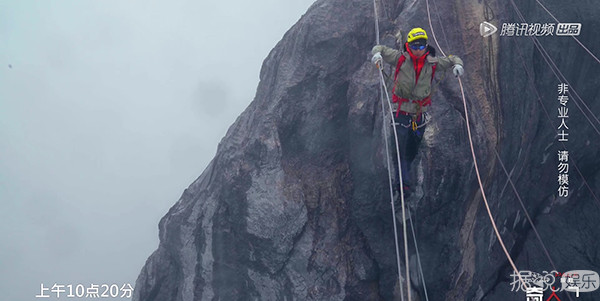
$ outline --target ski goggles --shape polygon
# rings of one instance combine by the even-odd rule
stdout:
[[[425,44],[409,44],[409,47],[414,50],[422,50],[426,48],[428,46]]]

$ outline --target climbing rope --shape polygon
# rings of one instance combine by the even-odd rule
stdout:
[[[464,90],[461,78],[458,76],[458,80],[461,92],[465,114],[465,118],[470,146],[478,183],[480,187],[481,192],[492,226],[500,244],[510,264],[524,287],[528,287],[524,280],[522,278],[519,271],[511,257],[508,251],[498,230],[493,216],[490,209],[484,189],[480,174],[474,149],[470,127],[469,115],[466,103],[466,99],[464,94]],[[427,8],[428,18],[432,35],[436,44],[438,48],[444,56],[446,56],[442,49],[437,41],[433,27],[431,25],[431,21],[429,5],[429,1],[426,0],[426,4]]]
[[[600,125],[600,121],[591,110],[579,95],[557,66],[546,50],[541,44],[535,36],[531,36],[535,46],[539,50],[542,55],[542,57],[548,65],[555,76],[558,80],[565,83],[569,85],[569,94],[577,97],[573,97],[574,102],[579,109],[595,131],[600,135],[600,132],[581,107],[575,99],[578,99],[595,121]],[[511,0],[511,3],[517,14],[522,21],[522,22],[526,22],[526,21],[520,10],[518,8],[516,4]]]
[[[400,276],[400,263],[398,248],[396,226],[396,222],[392,184],[391,171],[389,160],[389,151],[386,138],[386,154],[388,166],[388,173],[391,201],[393,214],[396,245],[396,251],[398,266],[401,295],[403,301],[403,297],[402,286]],[[400,167],[401,165],[400,155],[397,131],[395,126],[392,126],[394,134],[394,138],[396,150],[398,166],[399,184],[402,212],[402,220],[406,221],[406,216],[404,196],[402,171]],[[409,301],[411,300],[410,279],[407,234],[407,227],[406,222],[403,221],[404,255],[405,255],[407,295]],[[382,69],[382,61],[377,64],[380,80],[380,90],[385,93],[392,123],[394,122],[394,116],[389,95],[386,87]],[[416,237],[414,233],[414,228],[411,228],[415,244],[415,248],[417,252],[417,260],[427,300],[428,300],[426,287],[420,259],[420,255],[418,251],[418,247],[416,243]],[[376,27],[376,42],[378,46],[380,44],[379,37],[378,17],[377,10],[376,0],[374,0],[375,19]],[[387,137],[386,123],[385,118],[385,110],[383,100],[383,92],[382,95],[382,114],[384,133],[384,138]],[[411,221],[411,227],[413,227],[412,220]]]
[[[535,86],[535,81],[532,75],[528,69],[525,60],[519,46],[516,48],[525,72],[530,82],[530,86],[533,90],[537,97],[536,97],[543,110],[552,129],[556,128],[551,119],[547,109],[542,100],[539,92]],[[600,209],[600,201],[591,188],[575,162],[572,158],[574,167],[584,184],[587,188],[596,202],[596,206]],[[554,264],[543,243],[532,222],[530,221],[531,226],[543,247],[546,254],[554,270],[558,270]],[[567,293],[568,300],[572,300],[571,296]],[[566,147],[564,142],[560,142],[565,149]],[[513,186],[513,190],[517,193],[512,183],[511,181],[511,186]],[[526,215],[527,211],[523,209]],[[520,202],[522,202],[517,194]],[[504,171],[505,169],[504,165],[503,167]]]
[[[543,48],[545,55],[542,55],[542,57],[548,65],[555,76],[560,80],[557,73],[553,69],[548,60],[552,61],[552,60],[547,53],[544,48],[539,45],[535,43],[537,40],[533,38],[534,44],[541,53]],[[597,203],[600,208],[600,201],[585,179],[578,166],[575,163],[574,166],[584,183]],[[546,115],[549,120],[550,124],[554,127],[552,122],[547,111],[535,86],[532,86],[537,94],[538,100],[542,106]],[[513,7],[519,16],[521,20],[525,21],[524,17],[514,2],[512,2]],[[527,71],[527,67],[525,69],[532,83],[536,83],[532,79],[532,75]],[[585,104],[573,88],[571,86],[569,90],[573,90],[576,96],[578,96],[580,101]],[[523,63],[524,64],[523,56],[519,48],[517,48],[520,56]],[[588,121],[596,131],[596,132],[600,134],[589,119],[588,117]],[[575,102],[578,108],[583,112],[580,106]],[[565,144],[561,142],[562,145],[565,146]],[[587,118],[586,114],[582,114],[586,117]],[[595,118],[594,114],[592,114],[594,117]],[[545,57],[548,56],[548,58]]]
[[[529,214],[519,193],[516,188],[514,183],[511,178],[511,176],[507,170],[505,165],[496,149],[494,149],[495,154],[501,167],[507,177],[507,181],[510,185],[535,235],[554,270],[558,270],[556,265],[552,259],[547,248]],[[519,46],[516,48],[525,72],[529,79],[531,84],[530,85],[536,94],[538,102],[539,102],[552,128],[555,128],[547,110],[541,99],[541,97],[534,84],[535,82],[526,65]],[[576,163],[574,161],[573,165],[578,172],[584,184],[588,189],[596,202],[595,204],[600,208],[600,202],[587,182],[581,173]],[[570,295],[567,295],[568,299],[572,300]],[[469,88],[467,83],[467,93]],[[560,143],[564,146],[564,143]]]
[[[387,132],[386,127],[387,127],[385,115],[385,109],[383,96],[384,94],[384,90],[383,85],[380,85],[381,104],[382,110],[384,137],[384,142],[386,149],[386,156],[388,172],[389,187],[391,203],[393,220],[394,220],[394,233],[396,253],[396,257],[398,273],[398,278],[401,297],[404,301],[403,288],[401,276],[401,271],[399,249],[397,228],[396,224],[395,207],[394,203],[392,178],[391,171],[390,160],[389,149],[387,141]]]
[[[491,212],[483,186],[480,174],[478,167],[477,160],[474,149],[470,127],[470,125],[464,92],[464,90],[461,79],[459,78],[459,83],[463,100],[463,105],[465,112],[465,117],[467,129],[471,151],[475,169],[477,178],[486,209],[495,233],[504,252],[510,264],[515,272],[518,276],[524,287],[528,287],[522,278],[519,271],[511,257],[508,251],[498,230],[493,216]]]
[[[448,37],[447,37],[443,23],[440,16],[439,10],[435,1],[433,0],[432,1],[433,5],[435,9],[438,21],[439,24],[441,29],[442,35],[444,39],[446,46],[450,47],[449,46]],[[431,29],[431,26],[430,27]]]
[[[410,223],[413,239],[417,256],[417,263],[419,268],[419,272],[422,280],[425,296],[426,301],[429,301],[428,296],[427,290],[421,263],[420,259],[420,255],[417,243],[416,234],[415,235],[414,225],[411,217],[410,210],[408,210],[408,215]]]
[[[524,213],[524,214],[541,246],[547,258],[552,266],[554,270],[558,271],[558,269],[553,261],[545,244],[537,230],[537,229],[525,206],[523,201],[511,178],[512,171],[510,174],[507,170],[505,165],[500,157],[500,156],[496,149],[494,149],[497,159],[502,168],[502,169],[507,177],[507,182],[511,187]],[[466,83],[467,89],[467,94],[472,94],[468,92],[470,89]],[[571,300],[573,299],[568,295],[566,296]]]
[[[556,266],[553,261],[546,247],[546,246],[537,230],[537,228],[533,222],[514,184],[510,177],[510,176],[497,151],[494,150],[496,156],[503,170],[507,176],[507,179],[515,194],[518,200],[525,215],[531,226],[533,231],[541,245],[544,252],[553,267],[554,270],[557,270]]]
[[[574,36],[572,34],[571,36],[583,49],[599,63],[600,63],[600,59],[599,59],[583,44]],[[562,23],[538,0],[535,1],[558,23]]]
[[[529,86],[533,88],[534,92],[536,93],[537,99],[540,104],[541,105],[546,117],[550,124],[553,129],[556,128],[551,119],[547,109],[544,104],[542,100],[539,92],[535,86],[535,81],[527,68],[525,61],[521,52],[520,48],[516,48],[524,68],[525,72],[529,79],[531,84]],[[600,209],[600,199],[597,197],[578,167],[575,161],[573,161],[573,165],[581,178],[581,179],[596,202],[596,204]],[[566,146],[564,142],[560,142],[565,150]]]
[[[396,150],[397,158],[396,158],[399,165],[398,171],[399,179],[401,204],[402,214],[402,220],[405,221],[406,220],[406,216],[404,196],[403,184],[402,169],[400,168],[401,164],[398,139],[397,131],[395,127],[392,127],[394,135],[394,139]],[[406,223],[403,221],[403,232],[405,260],[406,270],[407,288],[407,292],[408,300],[411,300],[410,282],[409,261],[408,254],[407,231]],[[390,116],[393,120],[394,116],[392,107],[391,103],[387,89],[383,89],[385,93],[387,99],[387,103],[389,108]],[[383,75],[380,68],[378,68],[380,76],[381,84],[382,85],[384,84],[384,80]],[[395,222],[395,210],[392,197],[392,207],[394,218],[394,227],[396,227]],[[384,126],[385,124],[385,118],[384,120]]]
[[[383,75],[381,62],[376,65],[380,76],[380,89],[382,112],[382,117],[385,143],[389,185],[393,222],[395,245],[396,256],[398,275],[398,284],[399,284],[401,300],[404,301],[403,287],[402,283],[399,246],[397,226],[396,223],[396,215],[394,203],[390,159],[389,149],[387,141],[387,125],[385,116],[384,93],[387,98],[388,104],[390,101],[385,84],[385,80]],[[407,288],[408,300],[411,300],[410,296],[408,256],[408,253],[406,237],[406,225],[403,226],[404,234],[405,256],[406,262]],[[376,0],[373,0],[375,16],[376,40],[378,46],[380,42],[377,7]],[[404,206],[403,191],[402,194],[402,212],[404,216]],[[396,139],[396,147],[397,145],[397,134],[394,126],[394,132]],[[400,177],[400,182],[402,183],[401,171],[399,171]]]
[[[446,55],[440,46],[437,40],[435,33],[433,32],[433,28],[432,24],[431,19],[430,9],[428,0],[426,2],[426,7],[428,18],[429,25],[432,32],[432,35],[436,44],[438,48],[437,49],[441,52],[443,56],[447,56]]]

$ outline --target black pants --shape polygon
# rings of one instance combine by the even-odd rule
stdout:
[[[410,168],[412,163],[417,155],[419,146],[422,140],[425,129],[426,128],[423,113],[417,120],[417,129],[413,131],[412,124],[412,116],[400,114],[395,119],[395,125],[398,136],[398,141],[400,152],[400,156],[402,171],[403,182],[404,186],[409,186],[412,184],[410,176]],[[395,176],[394,187],[399,189],[398,166],[395,143],[392,143],[393,157],[394,166],[396,171]],[[393,132],[392,135],[392,142],[393,138]]]

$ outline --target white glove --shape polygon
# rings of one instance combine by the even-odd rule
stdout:
[[[464,70],[462,66],[458,64],[455,64],[453,68],[453,72],[456,77],[461,76],[464,74]]]
[[[374,56],[377,53],[379,53],[383,51],[383,47],[385,46],[382,45],[377,45],[373,47],[371,52]]]
[[[379,64],[382,60],[382,57],[380,52],[378,52],[374,54],[371,60],[371,62],[375,64]]]

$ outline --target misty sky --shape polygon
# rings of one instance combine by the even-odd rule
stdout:
[[[314,0],[199,1],[67,0],[0,0],[0,300],[37,300],[41,284],[133,284],[145,261],[158,244],[158,222],[192,181],[199,176],[215,153],[217,145],[229,126],[254,97],[262,61],[283,35],[300,17]]]

